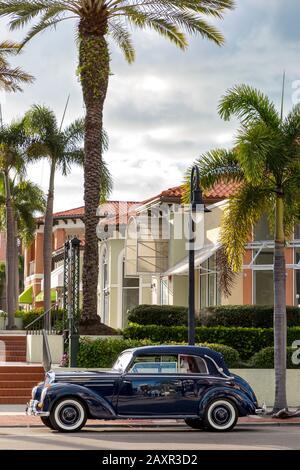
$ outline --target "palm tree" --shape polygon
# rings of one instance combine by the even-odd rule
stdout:
[[[72,165],[78,165],[83,166],[84,160],[84,153],[82,145],[84,133],[84,119],[78,119],[62,130],[62,122],[59,127],[55,114],[48,108],[44,106],[34,105],[26,114],[24,120],[26,131],[32,141],[27,150],[28,161],[35,161],[42,158],[48,158],[50,166],[50,174],[44,225],[44,238],[43,247],[44,269],[44,310],[47,311],[51,308],[51,281],[53,209],[54,197],[55,175],[58,169],[65,177],[70,173]],[[104,163],[104,170],[102,173],[103,183],[103,187],[107,192],[105,196],[111,191],[111,184],[110,175]],[[107,145],[106,137],[103,137],[103,143]]]
[[[25,72],[18,67],[14,68],[11,68],[6,57],[10,55],[13,56],[19,52],[20,48],[20,44],[10,41],[2,41],[0,44],[0,88],[4,89],[5,91],[10,92],[22,91],[21,84],[24,83],[30,83],[34,81],[33,76]]]
[[[32,242],[36,228],[35,216],[37,212],[44,212],[45,208],[45,198],[43,192],[39,186],[27,180],[20,179],[17,183],[15,178],[10,181],[10,191],[14,213],[15,221],[15,286],[16,290],[15,295],[15,309],[18,310],[19,285],[20,265],[19,248],[20,242],[26,246]],[[5,190],[3,178],[0,181],[0,208],[1,224],[4,228],[6,224],[5,211],[2,209],[5,208]]]
[[[21,174],[25,172],[24,165],[24,147],[26,140],[23,126],[23,122],[14,122],[12,124],[0,127],[0,172],[3,176],[4,183],[5,205],[6,231],[7,244],[6,249],[6,296],[8,319],[8,329],[14,329],[15,298],[16,291],[15,278],[16,254],[15,245],[16,235],[15,218],[10,181],[12,172]]]
[[[292,236],[294,225],[299,217],[300,189],[300,107],[295,107],[284,119],[267,96],[252,87],[241,85],[229,90],[219,102],[219,115],[227,121],[234,115],[241,121],[241,128],[238,132],[233,150],[216,149],[200,157],[198,163],[201,176],[201,183],[205,189],[213,187],[216,183],[234,181],[239,183],[237,192],[230,197],[221,228],[221,241],[230,267],[235,273],[241,270],[244,250],[253,226],[267,213],[271,227],[274,231],[274,300],[275,394],[274,413],[287,408],[286,387],[286,350],[287,336],[286,313],[286,285],[285,240]]]
[[[134,61],[135,53],[130,32],[131,27],[139,29],[151,29],[168,39],[181,49],[186,49],[188,43],[184,31],[194,34],[199,34],[219,45],[223,44],[223,36],[217,29],[206,21],[204,17],[222,18],[225,11],[233,8],[234,0],[71,0],[64,2],[57,0],[41,0],[34,2],[27,0],[0,0],[0,16],[11,16],[10,26],[12,30],[26,26],[37,17],[37,21],[29,31],[24,41],[26,43],[39,33],[67,19],[76,19],[79,50],[79,66],[78,70],[86,109],[85,126],[84,198],[85,204],[85,222],[86,240],[83,273],[83,315],[90,323],[98,321],[97,312],[97,303],[98,255],[96,229],[98,221],[96,213],[99,204],[102,164],[102,152],[100,138],[103,126],[103,108],[108,86],[110,70],[110,54],[107,41],[109,37],[118,44],[129,64]]]

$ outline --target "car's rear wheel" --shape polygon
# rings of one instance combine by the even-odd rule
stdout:
[[[203,423],[208,430],[218,432],[227,432],[233,429],[238,419],[238,412],[236,407],[233,402],[227,399],[219,399],[214,400],[208,405],[204,415]]]
[[[54,405],[53,409],[50,414],[50,421],[52,426],[58,431],[67,433],[68,432],[78,432],[85,424],[87,419],[87,415],[85,407],[81,402],[81,401],[75,398],[65,398],[60,400]]]
[[[51,425],[50,418],[48,417],[40,417],[41,420],[44,425],[53,430],[55,430],[55,429],[52,424]]]
[[[186,424],[190,427],[197,430],[203,430],[205,427],[204,423],[202,422],[204,421],[199,418],[186,418],[185,421]]]

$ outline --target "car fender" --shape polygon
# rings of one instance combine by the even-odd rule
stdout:
[[[53,383],[49,389],[46,395],[43,409],[50,412],[57,401],[67,396],[77,397],[86,405],[88,412],[88,416],[92,418],[111,418],[117,415],[116,414],[114,408],[107,400],[86,387],[81,386],[81,385],[65,383]]]
[[[199,416],[202,418],[210,402],[216,399],[220,399],[221,398],[231,400],[236,406],[240,417],[255,414],[256,405],[250,399],[243,391],[229,387],[215,387],[209,389],[201,398],[199,405]]]

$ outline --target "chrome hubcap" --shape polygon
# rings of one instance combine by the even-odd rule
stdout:
[[[60,414],[60,418],[62,423],[66,425],[72,425],[76,423],[78,421],[79,417],[79,411],[75,406],[71,405],[67,405],[61,409]]]
[[[231,418],[231,412],[227,407],[223,406],[218,406],[213,410],[212,415],[212,417],[215,423],[219,425],[225,425]]]

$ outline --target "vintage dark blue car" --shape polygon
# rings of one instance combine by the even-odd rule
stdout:
[[[151,346],[125,350],[117,359],[111,370],[86,372],[68,371],[46,373],[45,381],[32,389],[32,399],[28,405],[26,412],[30,415],[40,416],[43,423],[50,428],[62,432],[77,432],[85,425],[87,418],[111,420],[131,418],[171,419],[184,419],[187,425],[195,429],[205,429],[215,431],[230,431],[236,424],[238,417],[263,413],[263,408],[259,408],[255,394],[247,382],[239,376],[230,373],[220,353],[208,348],[182,346]]]

